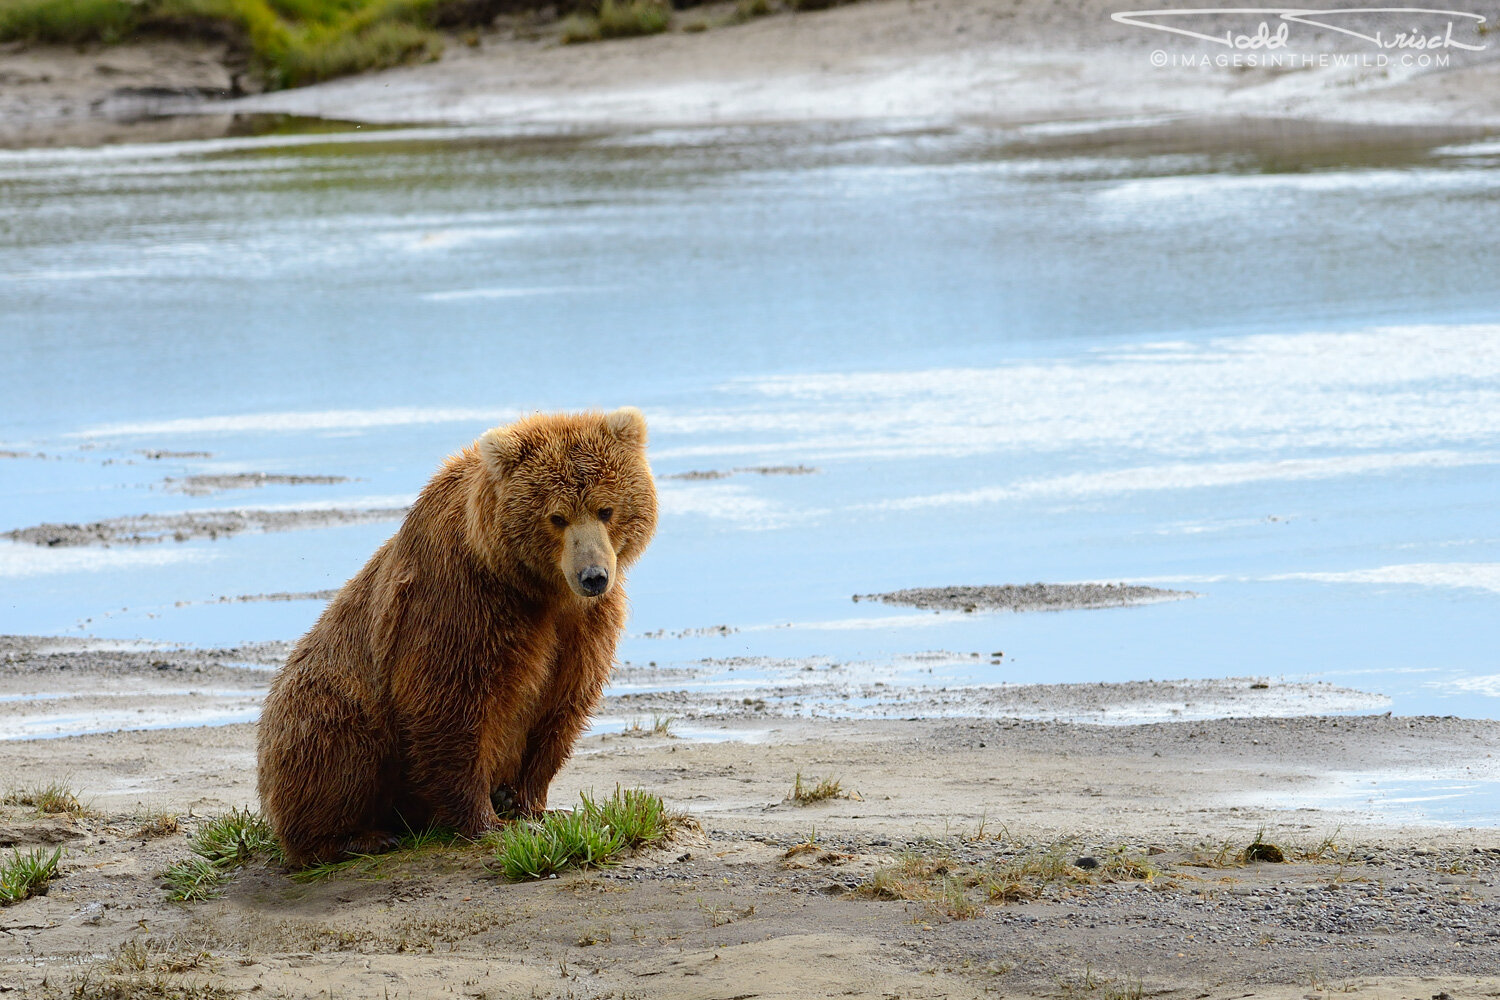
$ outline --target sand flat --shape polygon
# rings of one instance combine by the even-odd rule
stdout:
[[[722,720],[719,729],[756,731],[758,742],[612,734],[586,737],[552,789],[551,806],[566,807],[580,791],[637,785],[659,793],[693,819],[673,843],[608,870],[517,886],[487,873],[483,851],[460,848],[404,863],[373,879],[337,878],[305,886],[264,865],[245,870],[220,900],[188,905],[167,902],[155,873],[189,852],[184,834],[145,839],[135,831],[146,812],[182,813],[182,830],[254,800],[254,726],[226,725],[0,743],[0,769],[10,781],[66,780],[87,798],[96,816],[45,819],[20,806],[0,807],[0,840],[64,846],[64,873],[46,896],[0,911],[0,969],[31,990],[92,974],[98,982],[127,982],[134,973],[112,956],[139,946],[167,982],[272,989],[271,995],[444,995],[461,983],[471,996],[914,996],[1057,995],[1058,982],[1187,997],[1298,997],[1351,987],[1372,997],[1472,995],[1500,989],[1492,914],[1500,908],[1500,833],[1411,823],[1344,802],[1322,807],[1296,798],[1342,770],[1491,769],[1500,726],[1482,721],[1376,715],[1099,726],[1000,719],[900,721]],[[1125,852],[1151,863],[1155,878],[1067,886],[955,920],[929,902],[866,900],[856,890],[903,850],[965,866],[1001,864],[1056,845],[1071,858]],[[1300,861],[1200,867],[1208,858],[1242,849],[1259,835]],[[786,800],[796,775],[837,778],[846,794],[809,806]],[[815,849],[787,852],[813,837]]]

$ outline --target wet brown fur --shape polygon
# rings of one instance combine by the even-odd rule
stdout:
[[[259,789],[262,806],[293,865],[303,865],[393,846],[398,832],[437,823],[472,838],[499,824],[491,795],[509,791],[518,815],[533,816],[545,808],[548,787],[584,728],[610,672],[627,608],[619,572],[637,558],[655,530],[656,498],[645,454],[646,426],[638,411],[628,408],[608,414],[537,415],[491,431],[445,463],[414,503],[401,528],[342,589],[272,682],[259,727]],[[580,597],[574,563],[584,557],[610,562],[610,587],[599,597]]]

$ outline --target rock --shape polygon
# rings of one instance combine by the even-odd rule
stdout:
[[[76,914],[74,919],[85,925],[96,926],[100,924],[103,918],[105,910],[105,903],[98,901],[94,901],[87,904]]]
[[[29,821],[0,823],[0,848],[24,844],[56,844],[80,838],[85,835],[73,819],[63,816],[48,816]]]

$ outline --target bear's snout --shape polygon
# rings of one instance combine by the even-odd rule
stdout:
[[[568,587],[573,593],[582,598],[599,598],[611,589],[616,573],[616,556],[605,524],[597,519],[584,517],[569,525],[564,532],[564,546],[559,568]]]
[[[578,574],[579,587],[584,595],[592,597],[601,595],[608,589],[610,581],[608,572],[604,567],[597,565],[592,565],[587,567]]]

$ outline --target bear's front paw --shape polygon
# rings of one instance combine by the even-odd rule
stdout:
[[[482,812],[478,811],[466,821],[455,825],[457,831],[461,836],[471,840],[477,840],[489,831],[497,828],[502,825],[501,819],[486,801]]]
[[[533,820],[542,818],[546,814],[545,799],[540,802],[529,798],[522,798],[518,796],[514,804],[514,817],[520,819]]]
[[[519,817],[519,804],[517,795],[514,789],[506,785],[501,785],[491,792],[491,804],[498,817],[502,819],[512,819]]]
[[[343,851],[346,855],[365,855],[381,853],[395,849],[399,844],[399,838],[393,833],[386,831],[368,831],[351,836],[344,846]]]

